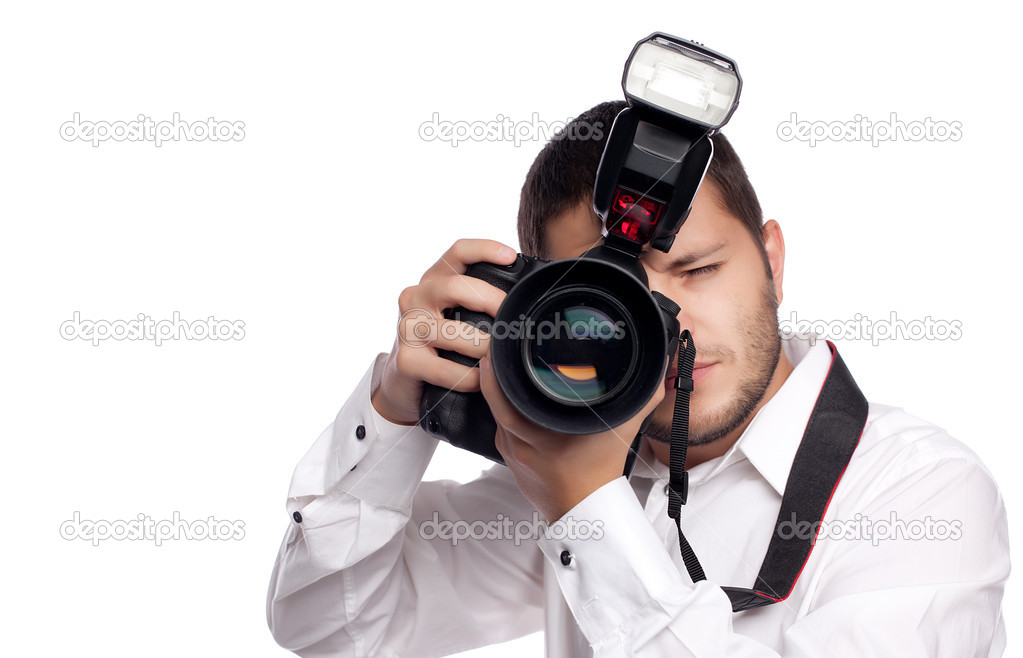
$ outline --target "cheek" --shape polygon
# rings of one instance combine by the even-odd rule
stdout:
[[[709,279],[695,283],[680,282],[673,290],[674,295],[670,295],[682,306],[681,321],[684,326],[692,331],[698,347],[702,341],[705,345],[730,345],[740,332],[745,302],[742,296],[735,293],[740,290],[743,282],[737,281],[721,272]]]
[[[716,297],[702,309],[700,323],[705,330],[705,344],[718,350],[724,349],[733,353],[741,353],[743,322],[743,310],[741,301],[733,297]]]

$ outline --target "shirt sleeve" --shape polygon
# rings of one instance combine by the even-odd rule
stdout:
[[[911,458],[898,474],[888,473],[888,483],[854,504],[866,517],[888,521],[888,527],[851,533],[836,540],[818,538],[816,566],[800,575],[816,583],[803,602],[796,622],[784,630],[781,652],[734,631],[730,601],[718,585],[704,580],[694,585],[663,546],[624,477],[611,482],[590,495],[550,527],[538,543],[557,574],[558,583],[580,627],[598,658],[660,656],[736,657],[852,655],[869,656],[999,656],[1005,648],[1005,631],[1000,606],[1009,567],[1006,513],[996,485],[982,465],[968,458]],[[927,540],[891,537],[893,521],[901,521],[904,533],[917,533],[928,521],[948,524]],[[592,526],[585,534],[577,532],[583,523]]]
[[[510,639],[539,630],[542,625],[542,557],[533,534],[532,541],[504,541],[508,534],[537,516],[534,507],[522,496],[505,466],[495,465],[471,483],[420,482],[439,441],[418,427],[392,424],[377,413],[370,402],[385,355],[380,354],[339,413],[295,469],[287,503],[289,524],[271,578],[267,603],[268,624],[278,644],[303,656],[440,656]]]

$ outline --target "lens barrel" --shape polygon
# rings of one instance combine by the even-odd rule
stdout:
[[[495,327],[505,328],[492,334],[491,349],[495,375],[506,397],[519,413],[544,428],[564,434],[591,434],[615,427],[636,415],[663,383],[668,357],[668,325],[661,308],[643,281],[619,264],[603,259],[585,257],[542,264],[519,281],[509,292],[495,319]]]

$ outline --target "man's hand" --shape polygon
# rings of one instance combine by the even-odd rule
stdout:
[[[622,425],[595,435],[564,435],[548,431],[533,424],[515,410],[500,390],[488,355],[480,361],[480,377],[481,389],[498,424],[494,443],[510,469],[522,493],[552,524],[597,489],[622,475],[629,448],[643,421],[663,399],[665,392],[662,385],[639,414]]]
[[[506,296],[503,291],[479,279],[464,275],[470,264],[484,261],[507,266],[515,261],[516,250],[493,240],[459,240],[424,274],[418,285],[404,289],[398,297],[400,320],[394,345],[386,361],[378,388],[372,393],[371,402],[379,414],[393,423],[412,425],[417,424],[424,382],[461,392],[479,391],[478,369],[458,364],[438,355],[437,349],[452,350],[473,358],[482,358],[489,350],[489,335],[465,323],[443,319],[443,309],[460,306],[494,316]]]

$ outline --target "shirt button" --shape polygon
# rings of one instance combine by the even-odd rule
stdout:
[[[565,566],[569,566],[572,560],[572,556],[570,552],[566,550],[561,552],[560,557],[561,563]]]
[[[302,523],[303,518],[300,512],[299,511],[295,511],[292,516],[293,520],[297,523]]]
[[[355,432],[357,440],[363,440],[366,435],[366,431],[364,425],[358,425]]]

